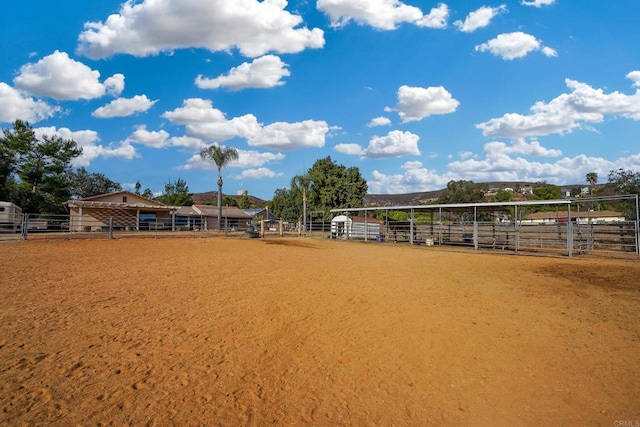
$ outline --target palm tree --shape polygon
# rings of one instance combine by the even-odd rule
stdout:
[[[218,172],[218,177],[217,181],[218,189],[217,195],[218,213],[217,226],[219,231],[221,229],[222,207],[222,192],[223,180],[221,172],[222,168],[228,165],[230,162],[238,160],[239,155],[237,149],[230,147],[222,148],[217,145],[212,145],[202,149],[200,155],[203,159],[212,162],[216,165]]]
[[[292,178],[291,183],[292,188],[297,188],[302,191],[303,211],[303,229],[306,233],[306,222],[307,214],[306,216],[307,200],[307,195],[310,190],[313,183],[308,173],[303,175],[297,175]]]
[[[593,186],[597,183],[598,179],[598,174],[595,172],[590,172],[586,174],[586,181],[589,183],[590,187],[590,196],[591,200],[590,205],[590,210],[593,210]]]
[[[590,172],[586,174],[586,180],[590,185],[590,193],[592,197],[593,195],[593,186],[597,183],[598,179],[598,174],[595,172]]]

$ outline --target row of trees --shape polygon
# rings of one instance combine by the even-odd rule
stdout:
[[[38,139],[29,123],[17,120],[10,130],[5,129],[0,139],[0,200],[15,202],[27,212],[64,213],[63,201],[122,190],[121,185],[98,173],[91,173],[82,167],[74,171],[71,166],[71,161],[83,152],[73,140],[44,136]],[[345,167],[334,162],[330,157],[317,160],[304,174],[293,177],[290,188],[278,188],[269,204],[270,209],[275,215],[291,221],[302,218],[305,223],[309,212],[318,211],[328,214],[330,209],[350,207],[362,207],[364,198],[367,193],[367,182],[361,175],[357,167]],[[215,164],[217,172],[219,219],[223,205],[236,205],[235,199],[222,197],[223,182],[222,171],[229,163],[238,159],[238,151],[234,148],[224,148],[214,144],[202,150],[200,154],[202,158]],[[449,181],[437,203],[470,203],[484,201],[488,186],[470,181]],[[607,184],[598,188],[597,195],[629,194],[640,194],[640,172],[619,169],[610,171]],[[166,184],[164,193],[155,199],[170,205],[189,205],[193,203],[186,181],[179,179],[175,182]],[[538,199],[556,199],[562,196],[560,187],[543,183],[534,186],[534,197]],[[598,178],[597,173],[591,172],[585,175],[593,196]],[[508,192],[499,191],[494,197],[494,201],[511,201],[513,196]],[[135,192],[149,198],[154,198],[151,190],[147,188],[141,194],[141,184],[137,182]],[[241,208],[250,207],[249,198],[245,196],[238,202]]]
[[[0,140],[0,200],[14,202],[30,213],[64,213],[63,203],[68,200],[82,198],[122,190],[122,186],[101,174],[88,172],[83,166],[73,171],[72,161],[83,153],[75,141],[45,136],[38,138],[30,123],[17,120],[11,129],[5,129]],[[278,189],[271,204],[272,212],[290,220],[306,217],[305,212],[307,208],[325,211],[335,207],[361,206],[367,191],[367,182],[361,177],[358,168],[348,168],[337,164],[329,157],[317,161],[305,174],[294,177],[291,189]],[[241,208],[252,207],[249,198],[245,195],[238,200],[223,196],[222,190],[223,184],[222,169],[239,158],[236,148],[224,148],[214,144],[202,150],[200,154],[202,158],[215,164],[217,172],[219,219],[223,205],[237,205]],[[135,193],[168,204],[177,206],[194,204],[185,180],[179,179],[173,183],[166,184],[162,195],[155,197],[149,188],[143,190],[139,180],[135,186]]]
[[[73,140],[66,140],[59,137],[47,137],[37,138],[33,129],[28,123],[17,120],[12,130],[3,130],[3,135],[0,139],[0,200],[11,201],[18,204],[27,211],[34,212],[58,212],[63,209],[62,203],[71,197],[73,184],[72,179],[71,161],[83,152]],[[78,182],[77,187],[82,187]]]
[[[100,173],[92,173],[81,167],[74,170],[71,165],[73,160],[82,154],[82,150],[75,141],[56,137],[43,136],[39,139],[29,123],[18,120],[13,123],[13,129],[4,129],[0,138],[0,200],[12,202],[22,207],[23,211],[31,213],[65,213],[63,202],[72,199],[78,199],[122,190],[122,186]],[[186,182],[179,179],[174,183],[166,183],[164,193],[156,199],[162,202],[174,205],[189,205],[193,203]],[[134,192],[148,198],[153,198],[153,193],[148,188],[141,192],[141,184],[137,181]]]
[[[368,188],[366,180],[362,177],[357,167],[347,167],[338,164],[329,157],[317,160],[305,173],[292,178],[290,188],[280,188],[275,191],[273,198],[269,204],[270,210],[277,216],[290,221],[303,220],[305,229],[309,212],[321,212],[328,216],[331,209],[351,207],[362,207]]]

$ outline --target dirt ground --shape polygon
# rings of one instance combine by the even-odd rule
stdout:
[[[223,237],[95,240],[40,240],[0,244],[0,425],[328,425],[601,425],[640,425],[640,261],[502,255],[374,243],[357,243],[307,239],[232,239]]]

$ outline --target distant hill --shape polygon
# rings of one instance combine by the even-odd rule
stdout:
[[[367,194],[364,199],[364,206],[378,206],[382,207],[387,206],[395,206],[424,205],[437,199],[444,190],[435,190],[437,191],[421,192],[402,194]]]
[[[364,207],[375,206],[412,206],[428,204],[438,199],[444,190],[444,188],[439,190],[401,194],[367,194],[364,199]],[[535,186],[537,183],[520,181],[514,182],[499,181],[501,182],[484,182],[489,189],[498,190],[508,188],[516,190],[525,185]],[[217,204],[217,192],[211,190],[210,192],[196,193],[191,196],[195,204]],[[265,207],[268,201],[249,195],[252,206],[258,208]],[[561,188],[566,189],[587,187],[587,184],[576,184],[572,185],[562,185]],[[524,200],[525,196],[515,192],[513,195],[514,200]],[[234,199],[238,202],[241,196],[235,195],[227,195],[223,194],[223,197],[230,197]],[[602,187],[605,184],[596,184],[594,188]]]
[[[364,204],[366,207],[373,206],[412,206],[428,204],[437,200],[445,189],[440,190],[402,194],[367,194],[364,199]],[[487,185],[488,189],[495,191],[508,188],[518,191],[522,186],[528,185],[535,187],[538,183],[520,181],[514,182],[498,181],[500,182],[490,182],[476,183]],[[566,189],[587,187],[587,184],[577,184],[573,185],[561,185],[561,189]],[[515,191],[512,198],[516,201],[526,200],[526,196]],[[593,187],[596,188],[602,186],[602,183]]]

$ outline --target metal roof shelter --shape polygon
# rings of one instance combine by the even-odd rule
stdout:
[[[534,241],[539,243],[543,250],[564,250],[568,256],[573,256],[574,246],[578,252],[590,252],[598,242],[598,236],[606,234],[608,239],[622,239],[623,232],[630,241],[611,243],[611,247],[618,245],[625,251],[632,251],[640,256],[640,222],[638,218],[638,195],[627,195],[614,197],[619,201],[623,199],[635,200],[635,219],[625,220],[626,226],[618,225],[607,230],[594,230],[599,235],[594,238],[593,224],[587,224],[591,229],[587,230],[585,224],[580,224],[575,220],[591,209],[597,198],[566,199],[444,204],[412,205],[331,209],[332,214],[344,213],[373,218],[379,212],[385,212],[387,227],[387,238],[391,236],[395,242],[397,236],[402,233],[402,240],[410,243],[431,241],[439,238],[437,244],[457,244],[478,247],[501,247],[517,251],[532,247],[527,245]],[[536,211],[543,207],[550,208],[562,213],[562,218],[554,223],[555,229],[525,225],[522,221],[523,213]],[[508,218],[500,226],[496,225],[497,221],[487,221],[487,213],[508,213]],[[391,211],[409,213],[409,221],[393,221],[388,218]],[[431,220],[424,220],[424,213],[431,213]],[[493,218],[506,218],[496,214]],[[421,214],[417,221],[416,214]],[[612,198],[606,196],[603,200]]]
[[[514,208],[516,219],[518,216],[518,208],[530,206],[566,206],[570,216],[571,212],[571,205],[573,201],[569,199],[558,199],[556,200],[538,200],[524,201],[502,202],[465,203],[453,204],[408,205],[404,206],[395,206],[356,208],[332,209],[331,213],[348,212],[355,212],[362,213],[384,211],[410,211],[412,219],[415,211],[447,212],[474,211],[474,222],[477,218],[477,212],[483,212],[501,210],[505,210],[509,208]]]

